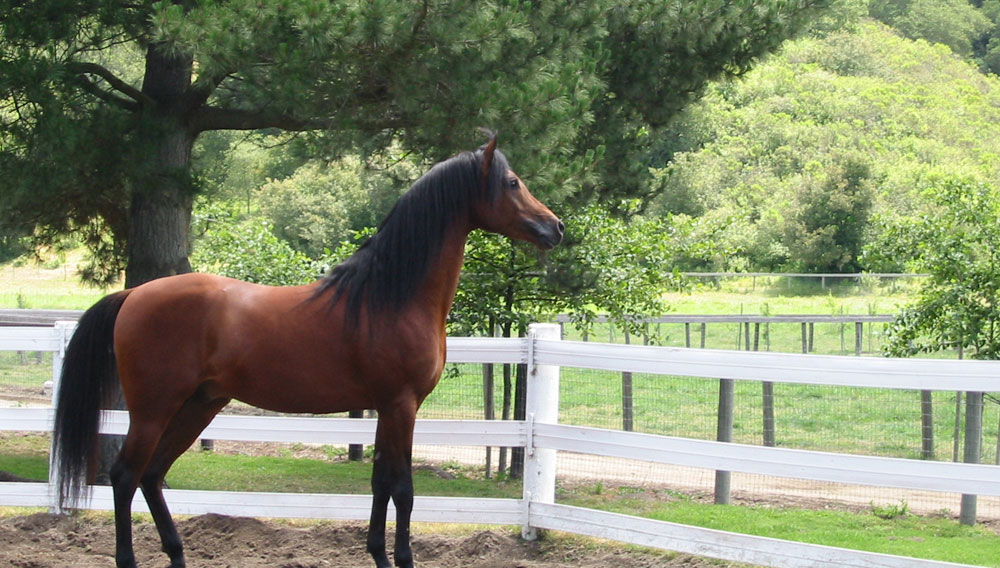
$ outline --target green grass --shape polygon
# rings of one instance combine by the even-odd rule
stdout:
[[[174,489],[315,493],[366,494],[370,492],[371,462],[353,462],[342,459],[331,461],[306,458],[293,458],[262,456],[222,455],[209,452],[188,452],[177,461],[167,476],[167,483]],[[418,466],[414,470],[414,485],[418,494],[448,496],[519,498],[521,491],[520,484],[504,480],[473,479],[454,467],[449,472],[456,478],[447,480],[430,468]]]
[[[353,462],[343,457],[343,453],[329,448],[326,459],[226,454],[196,450],[188,451],[177,460],[166,477],[167,484],[173,489],[308,493],[365,494],[370,493],[371,461]],[[414,485],[421,495],[518,498],[522,495],[520,482],[502,478],[484,479],[472,470],[448,464],[432,467],[417,463],[414,467]],[[26,434],[0,433],[0,469],[28,479],[43,480],[48,478],[49,436]]]
[[[916,516],[908,514],[887,518],[877,517],[878,510],[859,513],[835,510],[811,510],[780,507],[754,506],[723,506],[700,503],[674,493],[658,495],[655,491],[643,490],[637,499],[628,487],[586,492],[579,491],[559,496],[561,501],[568,504],[640,516],[688,525],[792,541],[982,566],[1000,566],[1000,536],[984,526],[966,527],[949,518]]]
[[[876,508],[863,512],[758,506],[721,506],[704,503],[680,493],[650,487],[560,484],[556,499],[560,503],[634,515],[695,526],[808,543],[985,566],[1000,566],[1000,536],[983,526],[965,527],[950,518],[917,516],[905,513],[905,506]],[[368,494],[371,462],[348,462],[344,460],[214,454],[210,452],[190,451],[175,464],[167,478],[172,489]],[[447,479],[418,464],[415,470],[415,492],[419,495],[513,498],[522,496],[519,481],[484,479],[475,471],[465,468],[447,468],[455,479]],[[33,479],[47,478],[46,436],[3,438],[6,450],[0,458],[0,469]]]
[[[86,309],[109,291],[83,286],[80,282],[77,267],[83,263],[83,253],[78,251],[69,253],[65,260],[51,261],[45,264],[29,263],[25,264],[11,263],[0,265],[0,308],[67,309]]]
[[[48,480],[48,465],[49,437],[31,434],[27,435],[8,432],[0,432],[0,471],[5,471],[26,479],[39,480]]]
[[[19,477],[31,480],[42,481],[47,480],[48,472],[48,459],[44,457],[13,455],[5,453],[0,455],[0,471],[11,473]]]
[[[9,385],[21,387],[36,387],[40,390],[44,382],[52,379],[52,353],[43,353],[39,362],[36,352],[26,353],[19,353],[7,351],[0,351],[0,388],[5,385]]]

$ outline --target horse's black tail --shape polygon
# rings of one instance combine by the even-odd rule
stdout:
[[[60,473],[59,500],[60,509],[64,503],[74,504],[82,494],[90,464],[95,456],[102,407],[115,389],[118,376],[113,347],[113,334],[116,319],[129,290],[104,297],[83,314],[65,352],[56,402],[56,413],[53,434],[53,467],[57,467]]]

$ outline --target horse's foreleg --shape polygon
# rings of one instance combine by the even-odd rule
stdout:
[[[412,451],[408,450],[405,456],[405,462],[401,464],[391,488],[391,492],[397,515],[394,556],[396,565],[400,568],[412,568],[414,564],[410,541],[410,521],[414,498],[411,461]]]
[[[367,542],[367,550],[374,560],[378,568],[392,568],[386,553],[385,530],[387,508],[390,497],[390,479],[385,460],[377,442],[371,482],[373,499]]]
[[[402,404],[380,411],[375,446],[375,456],[372,479],[373,505],[368,537],[368,550],[379,568],[390,568],[385,545],[385,526],[388,501],[392,499],[396,508],[395,565],[401,568],[413,568],[413,559],[410,544],[410,520],[413,502],[413,491],[411,463],[413,430],[416,410],[416,404]]]
[[[163,435],[149,464],[140,481],[140,486],[147,502],[161,540],[162,549],[170,559],[170,568],[182,568],[186,565],[183,553],[183,545],[162,493],[163,481],[167,472],[176,459],[187,450],[216,414],[228,403],[230,399],[205,400],[197,395],[186,402],[172,419]]]

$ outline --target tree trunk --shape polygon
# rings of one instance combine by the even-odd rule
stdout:
[[[188,256],[190,251],[189,234],[193,200],[190,178],[191,152],[196,134],[186,127],[185,96],[191,84],[192,62],[189,57],[173,57],[161,51],[156,43],[147,49],[145,75],[141,91],[156,103],[150,108],[143,108],[138,124],[137,140],[148,159],[142,168],[143,174],[133,181],[129,213],[128,250],[125,286],[131,288],[160,277],[191,272]],[[101,436],[96,478],[99,483],[107,483],[110,469],[119,452],[124,439],[120,436]],[[121,410],[126,408],[119,388],[111,408]]]
[[[189,255],[189,235],[192,205],[192,196],[179,180],[174,180],[167,176],[152,174],[149,179],[150,187],[134,189],[132,197],[128,242],[128,260],[125,286],[130,288],[161,277],[190,272]]]
[[[192,63],[190,58],[166,56],[154,44],[147,50],[146,71],[142,91],[156,102],[155,108],[145,110],[141,121],[139,142],[149,154],[148,168],[140,179],[135,180],[129,214],[128,261],[126,272],[126,287],[133,287],[160,277],[190,272],[188,257],[190,250],[189,235],[193,196],[190,177],[191,150],[196,136],[185,124],[187,112],[184,101],[191,83]]]

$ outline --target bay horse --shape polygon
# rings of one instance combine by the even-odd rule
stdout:
[[[397,510],[394,561],[401,568],[413,567],[409,528],[413,499],[411,464],[412,440],[416,411],[439,380],[445,361],[445,322],[456,292],[468,233],[481,228],[549,250],[562,240],[563,223],[531,194],[497,148],[495,135],[485,146],[438,163],[403,194],[376,232],[355,254],[313,284],[291,287],[269,287],[206,274],[186,274],[163,278],[104,297],[82,315],[65,355],[53,433],[56,462],[61,474],[59,505],[75,502],[85,491],[87,474],[93,469],[101,410],[119,380],[131,421],[122,449],[110,471],[114,499],[117,567],[136,567],[132,540],[131,500],[141,487],[172,568],[185,567],[182,543],[162,494],[163,480],[170,467],[232,398],[278,412],[323,413],[376,409],[378,417],[371,485],[374,496],[366,545],[378,568],[390,568],[384,533],[389,498]]]

